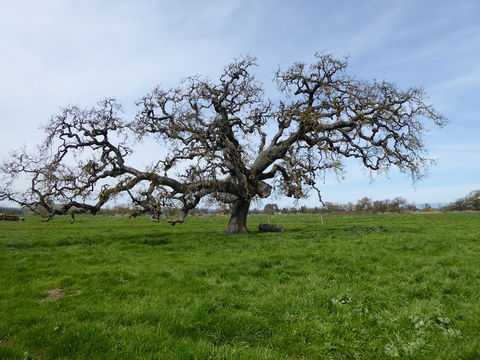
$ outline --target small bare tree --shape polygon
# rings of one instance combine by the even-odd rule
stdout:
[[[45,127],[47,136],[34,155],[18,150],[1,168],[4,177],[0,191],[0,200],[9,200],[33,210],[44,208],[47,219],[73,209],[97,213],[106,202],[120,194],[127,194],[138,214],[149,213],[155,221],[171,207],[180,210],[177,218],[166,217],[173,224],[182,222],[187,214],[204,199],[230,204],[231,217],[226,231],[232,233],[246,232],[247,215],[251,201],[257,197],[268,198],[273,189],[289,197],[302,198],[316,185],[318,177],[326,172],[342,172],[345,158],[356,158],[371,172],[385,171],[394,166],[417,180],[432,162],[426,156],[422,139],[425,119],[442,126],[444,118],[424,102],[425,94],[419,87],[402,90],[392,83],[358,80],[346,73],[347,61],[324,54],[317,54],[312,64],[296,63],[287,69],[276,71],[275,80],[283,100],[273,103],[264,97],[263,89],[250,72],[257,60],[250,57],[239,59],[226,67],[216,82],[194,77],[186,79],[181,87],[165,90],[157,88],[139,100],[136,118],[130,121],[122,119],[120,107],[114,99],[107,99],[90,109],[66,108]],[[128,162],[136,143],[152,137],[159,143],[159,154],[169,153],[145,169],[134,167]],[[14,190],[17,179],[26,175],[29,179],[29,189],[19,192]]]

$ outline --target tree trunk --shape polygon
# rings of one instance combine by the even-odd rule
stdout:
[[[227,229],[226,228],[225,233],[248,233],[246,225],[247,221],[247,217],[250,204],[250,200],[239,199],[234,202],[232,209],[231,215]]]

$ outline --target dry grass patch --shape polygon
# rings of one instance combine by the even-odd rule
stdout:
[[[45,291],[48,295],[40,301],[46,302],[44,301],[55,301],[65,296],[63,287],[58,287],[60,288],[49,289],[51,290],[45,290]]]

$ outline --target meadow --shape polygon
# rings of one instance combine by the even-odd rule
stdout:
[[[0,359],[396,359],[480,359],[480,213],[450,213],[444,214],[360,215],[323,215],[323,223],[318,215],[250,215],[249,226],[252,233],[241,235],[222,235],[228,219],[220,216],[189,217],[184,225],[173,227],[165,223],[151,223],[146,217],[137,219],[79,216],[74,224],[60,217],[49,223],[40,223],[39,218],[28,217],[26,222],[0,222]],[[270,221],[285,226],[284,233],[257,233],[258,223]]]

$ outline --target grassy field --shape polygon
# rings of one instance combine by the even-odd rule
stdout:
[[[285,233],[253,233],[245,235],[223,235],[227,217],[190,217],[184,225],[153,224],[144,218],[79,217],[72,226],[65,217],[46,224],[29,217],[26,222],[0,222],[0,359],[392,359],[480,359],[480,213],[461,214],[324,216],[324,226],[317,215],[272,216],[271,222],[285,225]],[[249,226],[253,232],[259,223],[268,221],[266,216],[251,216]]]

